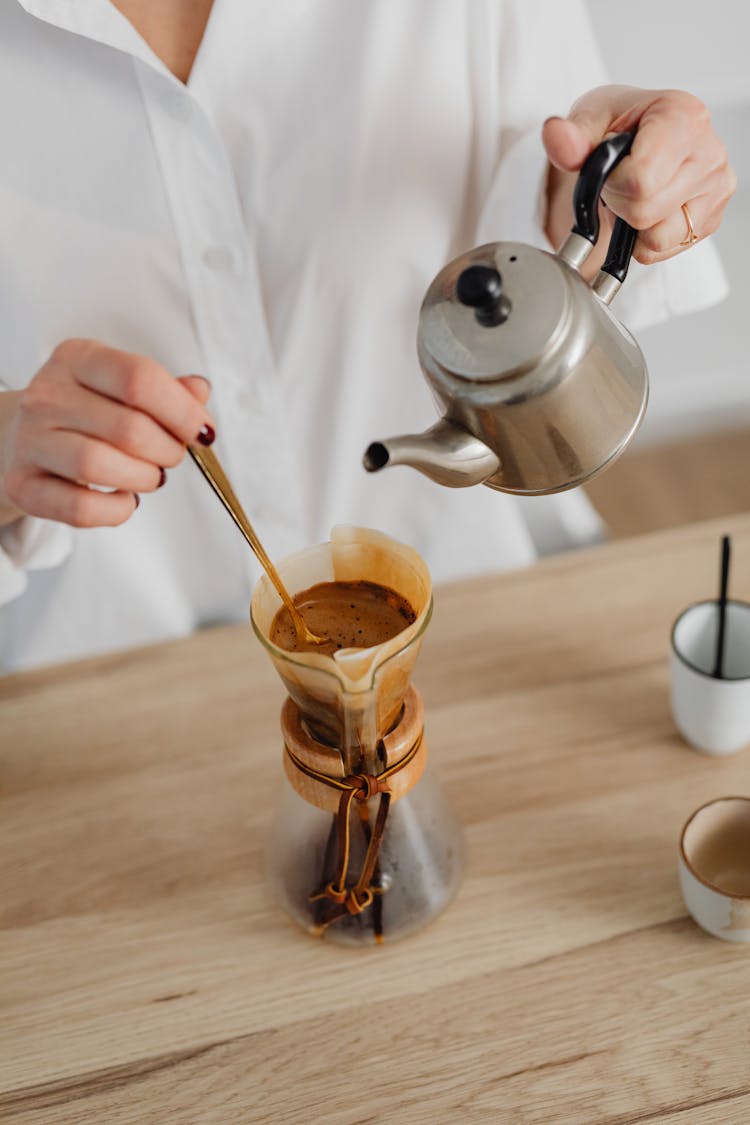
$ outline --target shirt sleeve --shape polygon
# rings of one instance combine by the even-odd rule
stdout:
[[[477,244],[499,240],[519,241],[551,249],[544,230],[547,163],[541,139],[541,123],[552,114],[566,115],[574,101],[584,92],[607,81],[607,75],[584,4],[579,0],[562,4],[557,0],[517,0],[505,4],[500,35],[500,74],[496,89],[496,162],[481,204],[477,232]],[[633,330],[640,330],[676,315],[692,313],[723,300],[729,292],[728,283],[715,246],[709,238],[669,260],[648,267],[632,261],[625,285],[616,298],[617,316]]]
[[[64,562],[71,552],[73,544],[73,531],[67,525],[30,516],[24,516],[0,528],[0,607],[24,593],[28,584],[28,571],[52,568]],[[8,389],[0,383],[0,393]]]

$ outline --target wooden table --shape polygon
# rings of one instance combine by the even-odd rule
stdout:
[[[682,607],[715,592],[721,532],[734,534],[734,596],[750,598],[749,517],[696,526],[555,558],[526,571],[442,588],[415,678],[426,699],[430,755],[468,830],[468,872],[459,898],[431,928],[401,943],[352,951],[313,939],[285,919],[263,882],[263,841],[281,781],[278,715],[283,689],[248,628],[220,628],[177,643],[8,678],[0,686],[0,1120],[18,1125],[223,1123],[488,1122],[704,1125],[750,1122],[750,949],[707,938],[685,915],[675,872],[680,827],[692,809],[712,796],[750,792],[750,756],[714,760],[686,749],[675,733],[668,709],[667,658],[670,623]]]

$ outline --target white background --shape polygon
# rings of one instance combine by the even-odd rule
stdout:
[[[731,426],[750,426],[750,367],[747,350],[750,339],[750,66],[747,53],[750,42],[750,4],[745,0],[715,0],[708,4],[694,0],[631,0],[625,5],[608,0],[587,0],[611,81],[649,87],[669,87],[689,90],[702,98],[711,111],[714,125],[728,149],[740,183],[715,240],[731,285],[731,296],[716,308],[642,332],[639,337],[651,374],[651,401],[638,443],[651,443]]]

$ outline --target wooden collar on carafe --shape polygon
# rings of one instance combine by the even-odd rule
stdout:
[[[314,739],[304,725],[298,707],[288,697],[281,711],[281,727],[285,745],[284,766],[288,780],[297,793],[310,804],[334,813],[338,811],[341,790],[348,787],[341,752]],[[421,777],[426,762],[426,746],[423,739],[424,708],[421,696],[411,683],[406,690],[401,717],[395,727],[381,739],[384,756],[384,769],[378,775],[354,774],[351,779],[359,779],[372,797],[379,792],[388,791],[392,800],[397,800],[408,792]]]
[[[389,763],[377,776],[361,773],[343,776],[343,763],[339,752],[315,742],[304,728],[296,705],[288,699],[282,710],[282,728],[285,738],[285,770],[292,786],[307,801],[335,813],[337,821],[337,864],[333,879],[310,895],[310,901],[327,901],[326,914],[319,922],[319,931],[347,915],[358,915],[370,906],[379,887],[372,885],[391,801],[403,796],[416,784],[424,769],[426,750],[423,734],[423,703],[418,693],[410,684],[405,699],[402,717],[394,729],[382,739],[385,761]],[[356,801],[366,816],[367,802],[376,795],[380,797],[375,821],[360,874],[353,885],[348,885],[351,839],[351,812]],[[313,748],[329,758],[333,773],[327,773],[305,761]]]

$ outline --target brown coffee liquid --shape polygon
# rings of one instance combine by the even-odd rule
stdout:
[[[407,600],[393,589],[363,580],[357,581],[320,583],[295,595],[293,601],[311,631],[318,636],[330,638],[326,645],[317,645],[305,642],[297,633],[287,608],[283,607],[277,612],[272,625],[270,636],[272,643],[290,652],[317,652],[330,655],[342,648],[355,648],[362,649],[385,643],[413,623],[417,615]]]
[[[738,816],[694,844],[690,858],[696,872],[727,894],[750,897],[750,833],[746,818]]]

